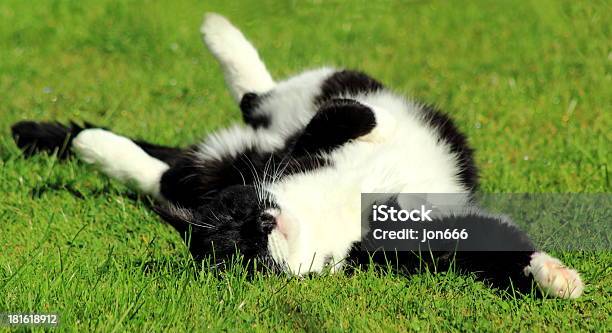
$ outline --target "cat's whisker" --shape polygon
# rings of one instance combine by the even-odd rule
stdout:
[[[231,166],[238,172],[241,177],[243,184],[243,186],[246,186],[247,184],[246,180],[243,174],[240,170],[239,168],[238,168],[234,165]]]

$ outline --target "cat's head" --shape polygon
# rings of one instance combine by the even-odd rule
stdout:
[[[279,234],[279,228],[275,216],[278,209],[277,205],[269,198],[252,186],[235,185],[220,191],[209,200],[196,208],[183,208],[172,205],[165,205],[156,209],[159,215],[178,230],[184,237],[189,246],[190,251],[196,260],[209,259],[214,263],[221,265],[239,253],[244,261],[252,264],[256,259],[259,266],[276,266],[270,252],[268,239]]]

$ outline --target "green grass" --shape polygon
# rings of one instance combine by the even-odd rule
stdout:
[[[612,252],[557,252],[565,262],[581,271],[588,287],[583,298],[575,301],[504,296],[467,277],[452,273],[426,274],[405,277],[371,271],[303,279],[258,275],[250,281],[238,268],[225,274],[193,266],[179,237],[146,208],[146,199],[134,199],[130,190],[75,161],[62,163],[48,156],[25,161],[10,139],[9,125],[23,119],[87,120],[133,136],[165,144],[190,144],[210,131],[239,120],[239,112],[227,93],[219,68],[201,44],[198,28],[204,11],[219,11],[239,25],[257,46],[275,76],[279,78],[308,67],[331,64],[363,69],[394,89],[438,105],[452,114],[477,150],[484,192],[610,192],[610,149],[612,138],[612,49],[610,29],[612,9],[608,1],[408,1],[404,2],[336,1],[133,1],[41,1],[3,0],[0,7],[0,312],[59,312],[62,329],[75,331],[238,330],[325,330],[536,331],[612,330]]]

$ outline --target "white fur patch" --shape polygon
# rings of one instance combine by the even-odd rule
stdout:
[[[392,138],[395,133],[396,129],[396,121],[393,116],[382,107],[373,107],[368,105],[364,103],[364,105],[369,107],[373,112],[375,116],[376,126],[367,134],[358,138],[357,140],[375,143],[383,143],[389,139]]]
[[[342,262],[355,242],[361,241],[361,193],[469,193],[457,176],[459,169],[456,157],[445,142],[439,140],[439,134],[423,122],[422,111],[417,105],[389,92],[384,91],[363,95],[349,96],[373,109],[380,127],[375,130],[372,136],[350,142],[335,150],[328,155],[333,165],[305,173],[294,174],[268,186],[267,191],[272,193],[284,216],[293,222],[287,226],[297,226],[298,232],[288,232],[289,252],[286,257],[280,259],[286,263],[292,273],[320,272],[326,265],[326,258],[332,258],[335,263]]]
[[[203,35],[203,40],[209,49],[222,66],[226,81],[236,101],[239,102],[244,94],[248,92],[253,92],[258,93],[265,92],[273,88],[275,84],[265,65],[260,58],[256,50],[253,46],[238,29],[231,24],[226,18],[218,14],[213,13],[209,13],[205,15],[203,23],[200,30]]]
[[[284,259],[289,255],[288,243],[285,237],[279,229],[274,229],[268,236],[268,250],[270,254],[274,261],[283,267],[286,265]]]
[[[169,167],[166,163],[154,158],[149,155],[131,140],[127,138],[102,129],[87,129],[78,134],[72,142],[72,148],[83,162],[96,165],[107,175],[122,182],[132,184],[139,190],[146,194],[160,198],[160,181],[163,174]]]
[[[524,270],[525,275],[532,275],[540,288],[547,294],[555,297],[575,299],[579,297],[583,292],[584,286],[580,276],[577,271],[566,267],[560,260],[549,255],[543,252],[537,252],[532,255],[530,263]]]
[[[255,148],[261,152],[270,152],[283,147],[285,143],[285,139],[278,134],[263,130],[257,130],[247,126],[239,125],[233,125],[210,134],[203,142],[198,145],[197,152],[198,157],[205,161],[208,160],[221,160],[229,156],[234,157],[248,149]]]

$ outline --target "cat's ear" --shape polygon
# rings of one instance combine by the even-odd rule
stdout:
[[[153,210],[165,221],[177,230],[181,234],[188,231],[190,225],[197,226],[196,212],[191,209],[177,206],[172,204],[160,204],[153,207]]]
[[[323,104],[298,138],[295,143],[293,153],[297,155],[308,154],[313,154],[319,152],[328,152],[340,146],[349,141],[366,135],[372,131],[376,126],[376,118],[373,111],[367,106],[351,99],[333,99]]]

